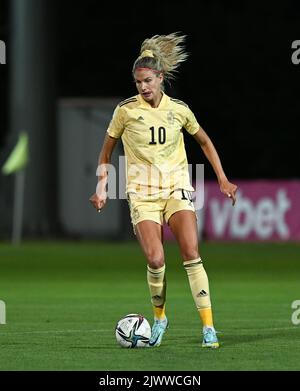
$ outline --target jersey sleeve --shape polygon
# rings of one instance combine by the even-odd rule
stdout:
[[[186,109],[186,121],[184,125],[184,127],[189,134],[193,135],[197,133],[200,127],[199,123],[197,121],[195,116],[188,106]]]
[[[119,106],[118,105],[115,109],[107,131],[108,135],[114,138],[120,138],[122,135],[125,127],[125,123],[124,119],[125,115],[124,110]]]

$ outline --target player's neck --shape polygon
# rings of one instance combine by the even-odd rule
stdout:
[[[157,97],[156,97],[151,101],[148,103],[150,104],[152,108],[157,108],[159,105],[162,99],[163,95],[163,94],[164,93],[160,92]]]

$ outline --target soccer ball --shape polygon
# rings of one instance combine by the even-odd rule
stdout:
[[[119,320],[117,324],[115,329],[115,333],[117,341],[122,347],[131,348],[135,348],[148,347],[149,340],[151,336],[151,328],[149,323],[146,318],[142,315],[138,314],[129,314]]]

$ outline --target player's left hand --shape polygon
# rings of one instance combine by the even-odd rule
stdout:
[[[236,197],[237,185],[231,183],[226,179],[220,183],[220,189],[223,194],[232,199],[232,205],[235,205],[236,199]]]

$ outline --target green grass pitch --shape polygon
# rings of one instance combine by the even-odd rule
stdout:
[[[300,299],[300,269],[299,244],[237,244],[205,243],[200,246],[201,254],[209,276],[216,327],[221,345],[219,350],[206,350],[201,348],[201,327],[191,294],[186,274],[182,266],[177,244],[166,244],[167,281],[167,310],[170,326],[160,347],[151,349],[125,349],[118,346],[115,339],[114,328],[117,320],[126,314],[136,312],[144,314],[152,324],[152,312],[146,280],[146,270],[144,257],[137,243],[108,243],[99,241],[74,243],[64,242],[26,243],[17,248],[0,243],[0,300],[5,301],[7,323],[0,325],[0,370],[96,370],[103,371],[132,370],[136,371],[191,370],[300,370],[300,325],[293,325],[291,302]]]

